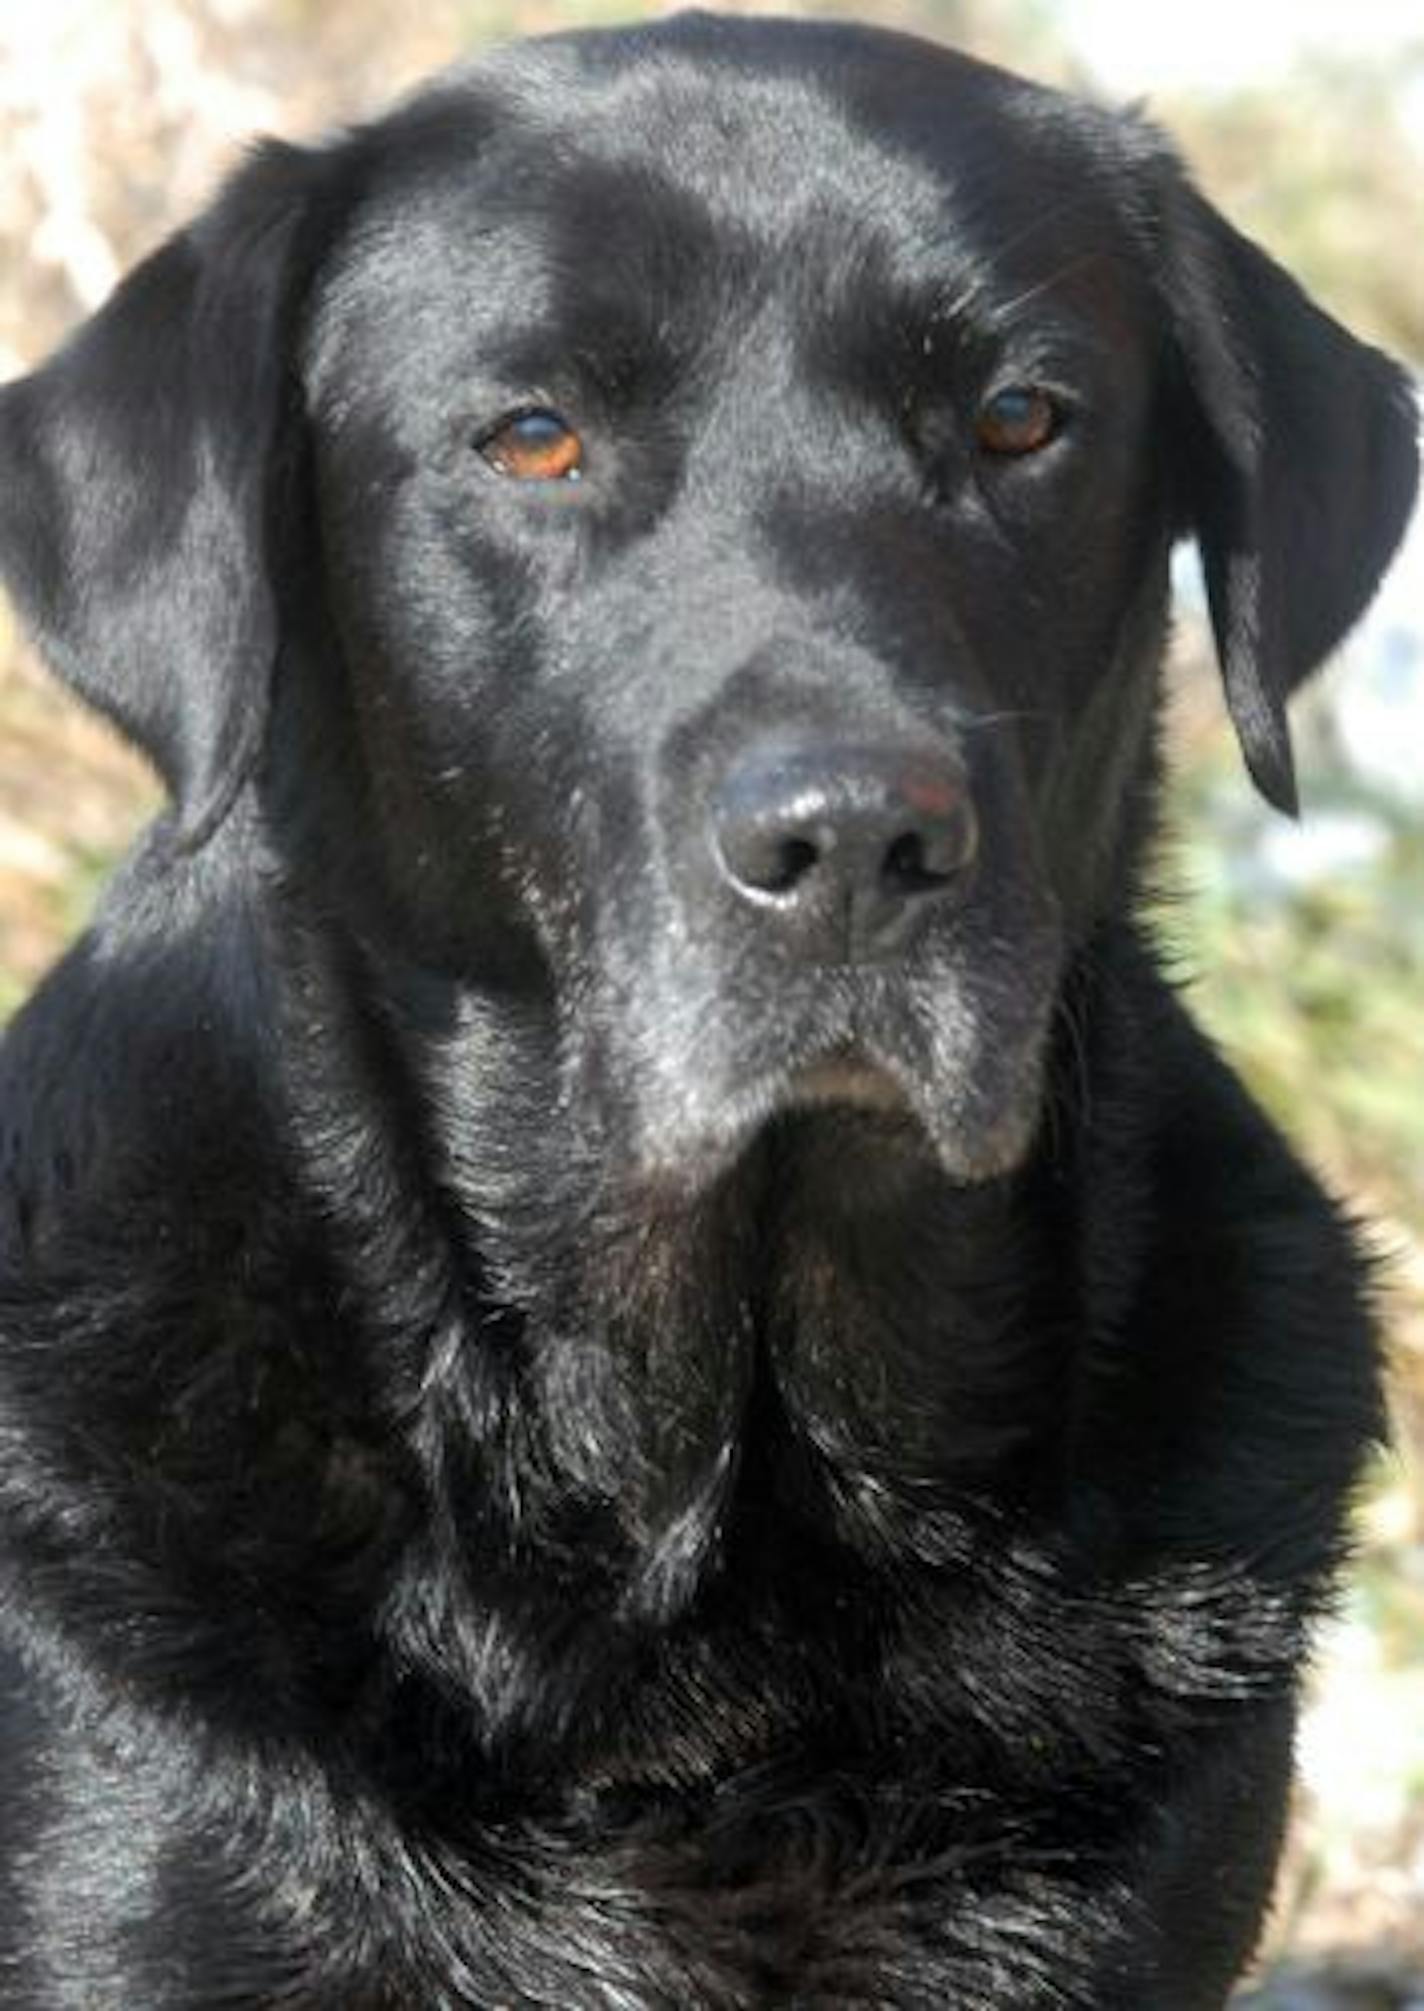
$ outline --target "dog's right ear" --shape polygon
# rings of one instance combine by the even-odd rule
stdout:
[[[298,406],[291,353],[304,287],[329,227],[331,155],[268,142],[241,170],[210,209],[136,268],[110,300],[44,367],[0,390],[0,572],[54,668],[147,753],[175,798],[181,839],[198,844],[229,808],[259,746],[277,634],[272,542],[281,532],[274,513]]]

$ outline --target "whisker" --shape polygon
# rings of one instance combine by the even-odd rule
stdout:
[[[958,731],[967,732],[1004,724],[1048,721],[1052,716],[1045,708],[1033,709],[1009,709],[973,715],[955,723]]]
[[[1052,272],[1009,300],[993,303],[992,318],[996,323],[1002,323],[1019,314],[1024,308],[1053,290],[1064,280],[1102,261],[1105,255],[1102,251],[1094,249],[1064,262]]]
[[[1023,227],[994,244],[995,264],[999,264],[1029,244],[1041,233],[1055,230],[1076,216],[1089,214],[1093,206],[1091,199],[1074,197],[1064,200],[1031,219]],[[953,320],[984,304],[989,282],[984,272],[975,271],[959,291],[936,309],[934,319]],[[1080,264],[1104,255],[1095,250],[1067,262],[1046,280],[1035,285],[1023,298],[1032,299],[1043,286],[1051,286]],[[996,314],[1002,310],[991,300],[989,304]],[[1008,312],[1021,303],[1014,300],[1008,304]]]

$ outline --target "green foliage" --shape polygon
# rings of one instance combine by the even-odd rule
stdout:
[[[1207,192],[1356,330],[1404,355],[1424,360],[1424,184],[1419,149],[1403,123],[1411,88],[1424,89],[1423,37],[1386,62],[1317,55],[1299,64],[1286,82],[1221,98],[1189,97],[1154,104],[1153,109],[1178,140]]]
[[[1424,833],[1416,821],[1343,781],[1315,789],[1307,815],[1317,819],[1346,816],[1376,833],[1376,844],[1362,856],[1292,881],[1271,863],[1272,828],[1241,779],[1233,751],[1223,742],[1178,785],[1178,824],[1187,835],[1175,851],[1185,903],[1172,915],[1168,936],[1196,979],[1191,992],[1197,1009],[1263,1100],[1309,1155],[1349,1188],[1366,1190],[1398,1218],[1424,1232],[1424,962]]]

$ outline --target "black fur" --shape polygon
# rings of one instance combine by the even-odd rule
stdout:
[[[55,667],[150,754],[175,798],[8,1037],[0,1064],[0,1475],[5,1706],[0,1744],[0,2000],[8,2011],[489,2011],[489,2007],[893,2006],[962,2011],[1200,2011],[1220,2004],[1256,1937],[1280,1834],[1301,1653],[1341,1553],[1349,1493],[1381,1420],[1363,1262],[1350,1230],[1183,1012],[1141,924],[1170,546],[1200,540],[1232,715],[1260,787],[1293,802],[1285,698],[1367,603],[1412,503],[1415,418],[1403,375],[1332,322],[1198,197],[1157,133],[912,41],[850,28],[691,17],[647,30],[535,42],[444,78],[382,120],[313,150],[269,146],[44,369],[0,393],[0,559]],[[728,884],[708,828],[751,755],[907,747],[969,793],[978,854],[893,953],[831,952]],[[530,403],[564,412],[583,438],[582,481],[516,481],[479,444]],[[974,411],[1006,382],[1050,390],[1060,431],[1020,458],[978,444]]]

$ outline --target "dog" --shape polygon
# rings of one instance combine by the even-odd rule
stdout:
[[[3,1494],[0,2001],[12,2011],[448,2011],[890,2006],[962,2011],[1198,2011],[1221,2004],[1257,1941],[1281,1834],[1301,1662],[1347,1542],[1347,1504],[1382,1420],[1367,1263],[1357,1236],[1193,1024],[1154,947],[1149,912],[1171,550],[1198,543],[1229,711],[1256,786],[1294,807],[1286,699],[1365,608],[1410,513],[1416,476],[1414,400],[1402,371],[1348,334],[1205,202],[1159,131],[912,39],[848,25],[694,16],[496,51],[324,145],[268,144],[44,366],[0,395],[0,560],[52,667],[151,758],[170,799],[71,950],[12,1025],[0,1064],[0,1484]]]

